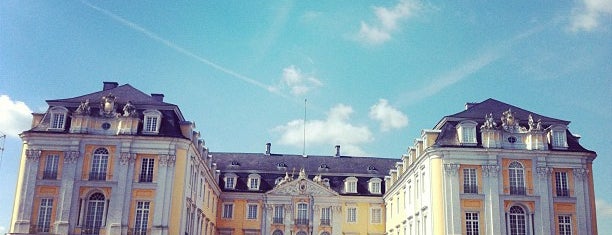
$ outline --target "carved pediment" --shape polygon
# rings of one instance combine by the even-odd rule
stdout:
[[[306,178],[302,178],[288,182],[278,186],[272,190],[266,193],[272,195],[286,195],[295,196],[300,195],[323,196],[339,196],[336,192],[326,187],[311,180]]]

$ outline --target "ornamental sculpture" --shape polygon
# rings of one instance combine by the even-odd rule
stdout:
[[[100,115],[106,117],[116,117],[117,115],[115,111],[115,102],[116,98],[111,92],[107,95],[102,97],[100,105]]]
[[[127,101],[123,108],[123,116],[126,117],[135,117],[136,115],[136,109],[134,105],[129,101]]]
[[[82,115],[90,115],[90,112],[89,99],[84,100],[86,101],[81,102],[81,103],[78,107],[75,112],[75,114]]]

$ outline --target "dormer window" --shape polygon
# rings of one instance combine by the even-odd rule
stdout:
[[[382,180],[379,178],[373,178],[369,180],[368,185],[368,186],[370,193],[375,194],[381,194],[381,184]]]
[[[66,108],[62,107],[54,107],[49,110],[50,117],[50,123],[49,130],[64,130],[65,126],[66,118],[68,110]]]
[[[235,189],[237,177],[237,175],[232,173],[226,173],[224,177],[225,185],[225,189]]]
[[[148,134],[158,134],[159,132],[160,125],[161,119],[161,112],[160,112],[156,110],[145,110],[143,113],[144,116],[143,121],[144,119],[143,126],[143,133]]]
[[[460,123],[459,123],[457,127],[457,132],[459,139],[460,144],[463,145],[473,146],[477,144],[476,133],[476,129],[477,123],[473,121],[464,121]]]
[[[324,163],[320,165],[318,169],[318,171],[328,171],[329,169],[329,168],[327,164]]]
[[[565,126],[557,125],[550,127],[549,140],[553,149],[567,149],[566,128]]]
[[[249,186],[249,190],[259,190],[260,184],[260,180],[261,176],[257,174],[250,174],[248,177]]]
[[[357,178],[353,177],[349,177],[344,180],[345,187],[345,193],[357,193]]]
[[[283,171],[285,171],[287,169],[287,165],[283,162],[279,162],[281,163],[277,163],[277,169]]]

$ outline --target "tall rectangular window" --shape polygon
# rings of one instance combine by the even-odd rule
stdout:
[[[51,119],[52,117],[51,124],[51,128],[54,129],[62,129],[64,128],[65,118],[65,113],[53,113]]]
[[[225,188],[228,189],[234,189],[235,178],[233,177],[226,177],[225,182]]]
[[[566,131],[553,131],[552,134],[552,143],[553,147],[566,147],[565,132]]]
[[[561,197],[569,197],[568,180],[567,176],[567,172],[555,172],[555,182],[556,196]]]
[[[571,220],[571,216],[567,215],[560,215],[562,216],[558,216],[558,220],[559,232],[560,235],[572,235],[572,229]]]
[[[380,208],[371,208],[371,223],[373,224],[377,224],[381,223],[382,219],[381,217],[382,215],[382,209]]]
[[[308,224],[308,204],[304,203],[300,203],[298,204],[297,205],[297,217],[296,224],[300,225],[304,225]]]
[[[281,205],[279,205],[274,207],[274,212],[273,223],[276,224],[283,224],[284,222],[284,207]]]
[[[137,201],[136,205],[136,209],[134,227],[134,235],[146,235],[147,233],[149,216],[150,208],[150,202],[146,201]]]
[[[321,208],[321,225],[331,225],[331,207],[323,207],[325,208]]]
[[[357,213],[357,208],[348,208],[347,211],[347,222],[352,223],[356,223]]]
[[[347,190],[346,188],[347,193],[356,193],[357,191],[357,182],[354,182],[350,181],[352,182],[347,182]]]
[[[229,219],[233,218],[233,204],[223,204],[222,218]]]
[[[145,118],[144,131],[147,132],[157,132],[158,118],[154,116],[148,116]]]
[[[254,190],[258,190],[259,188],[259,179],[257,178],[250,178],[249,181],[249,189]]]
[[[248,204],[247,207],[247,219],[257,219],[258,205],[256,204]]]
[[[154,163],[154,159],[152,158],[143,158],[142,161],[141,166],[141,170],[139,180],[139,182],[151,182],[153,181]]]
[[[478,189],[476,173],[476,169],[472,168],[464,168],[463,171],[464,189],[464,193],[474,194],[478,194]]]
[[[50,228],[52,212],[53,204],[53,199],[49,198],[42,198],[40,203],[38,219],[37,224],[37,232],[40,232],[45,233],[50,232]]]
[[[476,143],[476,131],[475,127],[468,127],[464,126],[463,128],[462,126],[462,133],[463,143]]]
[[[467,212],[466,211],[465,216],[466,234],[469,235],[479,235],[479,216],[477,212]]]
[[[59,156],[60,155],[48,155],[46,158],[45,166],[43,174],[43,179],[57,179]]]

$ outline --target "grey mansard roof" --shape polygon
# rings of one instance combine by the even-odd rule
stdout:
[[[519,125],[524,127],[528,126],[529,115],[532,115],[534,120],[541,120],[542,129],[548,128],[552,125],[569,125],[570,121],[553,118],[542,115],[490,98],[482,102],[468,104],[466,110],[444,117],[437,123],[434,129],[441,131],[436,140],[434,145],[444,147],[459,146],[467,148],[482,148],[481,131],[480,127],[485,123],[485,115],[493,114],[493,118],[499,125],[503,111],[511,110],[515,118],[519,120]],[[478,144],[475,146],[461,146],[457,135],[456,126],[461,122],[468,120],[474,121],[478,123],[476,130],[476,135]],[[554,150],[559,151],[594,152],[585,148],[579,144],[579,137],[572,135],[568,128],[566,136],[568,147],[566,150]]]
[[[212,152],[213,159],[221,173],[219,184],[224,191],[253,192],[266,192],[274,188],[276,179],[280,177],[284,177],[286,172],[290,175],[294,174],[296,179],[300,169],[303,168],[310,179],[317,175],[321,175],[323,179],[329,179],[331,189],[343,195],[350,195],[367,196],[371,195],[368,189],[368,181],[373,178],[378,178],[382,180],[381,185],[382,192],[384,195],[384,177],[388,174],[390,169],[394,169],[395,163],[401,161],[397,159],[384,158],[342,156],[338,157],[332,156],[309,156],[282,154],[273,154],[267,155],[263,153],[236,153]],[[248,175],[254,173],[261,175],[261,181],[260,190],[256,191],[249,190],[247,185]],[[344,193],[344,180],[351,176],[358,178],[357,193]],[[235,173],[238,177],[236,189],[224,189],[224,181],[223,176],[227,173]],[[375,194],[379,196],[383,194]]]

